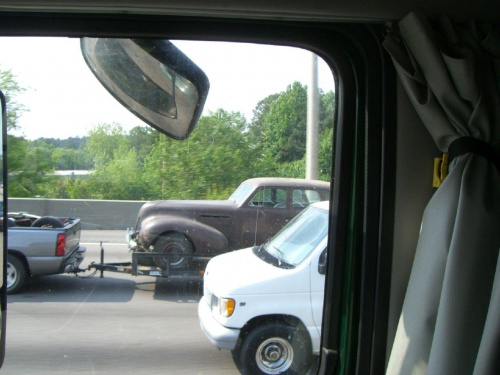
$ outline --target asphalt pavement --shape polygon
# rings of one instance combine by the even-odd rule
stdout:
[[[59,275],[40,277],[31,280],[20,293],[8,298],[6,359],[0,374],[35,375],[87,374],[92,375],[165,374],[239,374],[228,351],[219,351],[209,343],[200,329],[197,316],[197,305],[203,293],[202,279],[198,277],[178,279],[173,278],[137,277],[125,274],[105,272],[103,279],[97,274],[89,279],[90,271],[78,277],[71,275]],[[99,259],[101,244],[105,251],[106,261],[130,261],[130,254],[125,242],[125,231],[85,231],[81,232],[81,244],[88,249],[83,266]]]

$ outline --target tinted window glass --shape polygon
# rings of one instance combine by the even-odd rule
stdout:
[[[313,190],[297,190],[297,189],[293,191],[292,195],[293,203],[292,203],[294,208],[307,207],[309,204],[321,201],[321,199],[320,195],[317,191]]]
[[[278,188],[265,188],[256,192],[248,205],[259,207],[272,208],[286,208],[286,190]]]

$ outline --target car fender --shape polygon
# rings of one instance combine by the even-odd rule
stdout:
[[[147,250],[156,240],[159,236],[167,233],[176,232],[184,234],[192,243],[197,253],[216,254],[224,253],[228,251],[228,240],[224,234],[212,227],[191,219],[174,216],[164,216],[160,217],[156,216],[142,221],[139,237],[139,243]]]

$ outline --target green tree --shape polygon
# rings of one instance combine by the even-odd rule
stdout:
[[[46,196],[55,178],[52,174],[54,170],[54,164],[51,159],[51,153],[49,149],[41,147],[35,147],[32,142],[26,140],[20,137],[8,136],[9,157],[8,161],[9,175],[9,195],[13,197],[23,197]],[[16,157],[11,157],[15,153]]]
[[[330,181],[332,165],[333,145],[333,131],[335,107],[335,94],[331,91],[325,94],[321,94],[320,121],[320,136],[319,153],[318,157],[319,161],[319,174],[321,180]]]
[[[78,196],[79,198],[96,199],[123,200],[140,200],[144,199],[144,192],[147,188],[141,182],[141,167],[135,149],[130,149],[122,144],[114,153],[113,157],[104,165],[100,167],[86,179],[79,179],[78,183],[72,182],[69,187],[70,195],[72,197]]]
[[[260,120],[263,134],[262,141],[264,147],[269,150],[278,163],[288,162],[301,159],[305,152],[307,113],[307,89],[298,82],[294,82],[293,84],[288,86],[286,91],[281,93],[275,100],[272,100],[268,108],[263,112],[263,116]]]
[[[7,130],[15,130],[18,126],[17,121],[22,114],[26,109],[21,103],[16,102],[15,98],[20,94],[26,90],[19,86],[15,76],[10,69],[4,71],[0,70],[0,88],[5,96],[7,107]]]
[[[27,141],[24,137],[8,134],[7,138],[8,146],[8,155],[9,195],[15,197],[21,197],[44,196],[50,183],[52,170],[54,166],[51,160],[47,147],[37,147],[31,142]],[[0,87],[4,93],[6,99],[7,109],[7,128],[9,133],[15,130],[19,130],[18,119],[26,110],[23,105],[16,101],[16,97],[21,93],[25,91],[18,83],[15,76],[10,69],[5,71],[0,71]]]
[[[214,199],[227,198],[230,194],[241,181],[257,174],[259,163],[255,153],[251,151],[248,137],[244,134],[247,124],[243,114],[236,112],[228,112],[221,109],[201,118],[194,132],[186,141],[175,141],[162,136],[157,141],[145,163],[145,178],[152,193],[156,195],[155,199]]]
[[[320,120],[320,131],[322,132],[327,129],[331,129],[333,128],[335,108],[335,95],[332,91],[325,93],[320,91],[320,114],[319,112],[320,117],[319,122]]]
[[[93,167],[93,162],[92,157],[87,150],[60,148],[55,148],[51,153],[51,158],[55,164],[55,170],[91,170]]]
[[[143,164],[146,158],[150,153],[157,139],[161,135],[158,131],[153,128],[149,126],[136,126],[130,130],[128,135],[129,143],[131,148],[135,149],[138,158],[140,163]]]
[[[272,94],[258,102],[256,107],[253,111],[253,117],[251,123],[248,128],[247,135],[250,141],[252,148],[264,158],[269,155],[272,155],[264,148],[264,142],[266,131],[265,124],[265,120],[268,113],[274,102],[279,98],[280,94]]]
[[[121,125],[114,123],[112,124],[100,124],[89,132],[89,138],[87,143],[87,147],[93,159],[96,168],[103,166],[113,159],[114,153],[117,150],[122,146],[128,148],[129,145],[127,136]]]
[[[89,132],[89,138],[87,144],[87,149],[94,162],[95,170],[88,178],[80,178],[66,181],[67,193],[71,198],[128,200],[140,200],[145,199],[146,188],[142,182],[142,168],[143,164],[139,157],[136,147],[131,147],[130,134],[126,133],[119,124],[102,124]],[[136,127],[133,134],[138,134]]]
[[[302,179],[305,175],[305,162],[307,119],[307,87],[302,85],[298,81],[288,86],[286,91],[268,96],[259,102],[253,113],[253,119],[248,131],[248,135],[262,158],[266,173],[272,173],[277,176],[298,177]],[[320,112],[319,116],[320,138],[320,175],[322,179],[329,179],[331,166],[331,154],[335,100],[334,93],[330,92],[324,94],[320,91]]]
[[[86,146],[87,140],[88,142],[88,137],[70,137],[66,139],[52,138],[45,138],[43,137],[33,141],[37,145],[41,142],[50,146],[54,148],[59,148],[77,150],[83,150]]]

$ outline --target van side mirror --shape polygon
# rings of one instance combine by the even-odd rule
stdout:
[[[318,273],[322,275],[325,275],[326,273],[327,261],[327,250],[325,249],[322,253],[319,258],[318,267]]]
[[[181,51],[168,40],[149,39],[81,38],[81,50],[86,63],[95,76],[111,95],[136,116],[165,135],[178,140],[186,139],[193,130],[201,115],[209,91],[209,80],[203,71]]]

